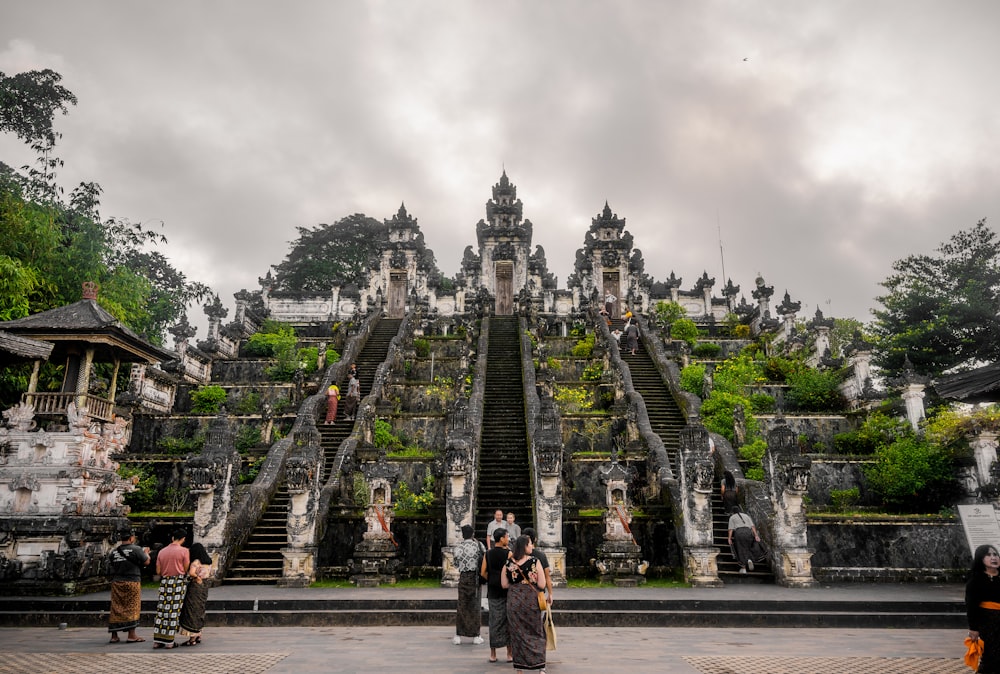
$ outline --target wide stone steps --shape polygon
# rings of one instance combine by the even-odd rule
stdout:
[[[755,569],[744,574],[739,574],[739,565],[733,557],[728,542],[728,527],[729,515],[725,513],[721,493],[716,489],[712,495],[711,501],[713,528],[713,542],[720,552],[717,558],[717,566],[720,579],[726,584],[739,583],[774,583],[774,576],[768,563],[755,563]]]
[[[247,541],[228,570],[224,584],[274,584],[281,578],[284,564],[281,549],[287,546],[287,516],[289,497],[286,484],[281,484]],[[369,394],[377,368],[385,358],[392,339],[398,331],[402,319],[382,319],[372,332],[355,361],[357,367],[362,399]],[[345,419],[343,400],[339,404],[336,424],[324,425],[325,407],[316,419],[325,459],[323,480],[328,479],[339,446],[353,429],[354,422]],[[345,374],[345,379],[338,383],[343,397],[346,393],[347,381]]]
[[[495,510],[513,511],[522,527],[531,521],[533,497],[530,476],[530,463],[524,414],[523,381],[518,320],[511,317],[493,317],[490,321],[489,354],[487,366],[477,490],[476,536],[482,538]]]
[[[651,428],[663,441],[672,468],[676,471],[679,448],[679,432],[684,427],[686,422],[670,391],[663,381],[651,358],[640,340],[637,352],[634,356],[623,348],[621,352],[622,358],[629,367],[634,388],[642,397],[645,404]]]
[[[614,599],[570,598],[566,590],[558,595],[553,617],[558,626],[589,627],[698,627],[873,628],[966,629],[965,604],[958,599],[943,601],[917,601],[902,600],[852,601],[684,598],[672,599],[644,599],[638,591],[634,597],[618,597]],[[429,598],[349,598],[341,599],[277,598],[213,599],[210,589],[206,616],[207,626],[454,626],[456,601],[453,597]],[[108,599],[34,597],[5,599],[0,606],[0,626],[53,627],[65,622],[70,627],[91,627],[107,623]],[[142,601],[140,624],[151,627],[156,605],[155,594],[147,590]],[[487,624],[487,613],[483,611],[483,625]]]

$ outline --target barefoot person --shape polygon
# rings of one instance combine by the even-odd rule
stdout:
[[[112,573],[111,596],[111,603],[108,620],[108,630],[111,634],[110,643],[120,643],[118,631],[127,631],[126,642],[131,644],[146,641],[135,633],[139,624],[141,605],[141,569],[150,563],[149,548],[142,548],[135,544],[136,538],[131,529],[120,533],[120,545],[110,553],[109,558]]]

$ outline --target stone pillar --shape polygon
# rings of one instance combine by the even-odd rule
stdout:
[[[714,537],[711,506],[711,498],[714,485],[714,464],[709,452],[708,431],[695,420],[681,430],[679,439],[680,447],[679,493],[681,502],[683,528],[682,545],[686,578],[693,586],[708,587],[717,587],[723,584],[718,576],[717,557],[719,552],[714,543]]]
[[[771,564],[778,584],[789,587],[810,587],[816,584],[811,571],[811,552],[808,548],[806,519],[803,500],[807,492],[811,465],[811,460],[799,453],[796,435],[782,418],[768,436],[768,445],[764,459],[764,467],[769,499],[772,507],[771,531],[773,535]],[[758,532],[764,528],[758,525]]]

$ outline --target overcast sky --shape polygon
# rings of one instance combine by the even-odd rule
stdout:
[[[188,278],[212,285],[231,309],[235,290],[259,288],[256,280],[284,258],[297,231],[359,212],[382,220],[406,202],[444,274],[455,274],[501,172],[505,169],[562,288],[591,221],[608,201],[645,256],[647,273],[660,280],[675,272],[688,290],[705,270],[723,286],[723,271],[749,295],[756,274],[803,304],[803,312],[867,319],[892,262],[913,253],[929,253],[953,234],[985,217],[995,230],[1000,222],[1000,88],[998,84],[1000,4],[994,0],[783,2],[560,1],[206,2],[31,1],[7,2],[0,13],[0,72],[55,69],[80,103],[59,119],[62,184],[68,192],[83,179],[103,185],[102,213],[162,228],[170,243],[163,251]],[[21,167],[31,156],[14,137],[0,137],[0,160]]]

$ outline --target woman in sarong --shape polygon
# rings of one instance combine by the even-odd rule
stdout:
[[[193,646],[201,643],[201,634],[204,626],[208,593],[208,586],[206,582],[212,572],[212,559],[205,548],[201,543],[194,543],[190,550],[191,561],[187,574],[189,581],[179,621],[179,634],[189,637],[187,641],[181,643],[182,646]]]
[[[978,639],[983,640],[983,651],[977,671],[981,674],[992,674],[1000,672],[1000,576],[1000,557],[997,546],[983,545],[976,548],[965,595],[969,630],[968,637],[974,641]]]
[[[464,525],[461,529],[464,541],[454,547],[454,562],[459,574],[457,613],[456,622],[456,634],[453,639],[454,645],[460,645],[462,636],[473,638],[473,643],[477,645],[484,643],[480,635],[481,621],[481,608],[479,574],[481,562],[485,553],[485,546],[473,538],[474,530],[471,525]]]
[[[131,530],[121,532],[119,546],[109,554],[112,575],[111,600],[108,629],[111,634],[110,643],[117,643],[121,641],[117,633],[121,631],[127,631],[126,643],[136,643],[146,641],[136,634],[141,612],[141,568],[150,563],[149,548],[142,548],[135,544],[135,536]]]
[[[740,506],[736,505],[732,508],[728,526],[728,540],[736,560],[740,567],[740,574],[746,574],[748,569],[754,571],[754,558],[759,558],[759,546],[760,538],[752,520],[749,516],[742,512]]]
[[[179,618],[187,587],[187,570],[190,564],[189,550],[183,546],[186,536],[185,529],[177,529],[172,534],[172,543],[159,551],[156,561],[156,570],[161,579],[154,623],[154,649],[174,648],[178,645],[174,641],[179,625]]]
[[[509,545],[509,533],[504,528],[498,528],[493,533],[493,547],[486,553],[481,566],[481,576],[486,579],[489,611],[489,630],[490,652],[489,662],[497,662],[497,648],[506,648],[506,662],[513,662],[507,619],[507,591],[503,588],[501,579],[510,554]]]
[[[538,560],[531,555],[533,548],[530,537],[522,535],[516,539],[511,560],[507,564],[501,579],[502,587],[508,590],[507,603],[508,626],[515,671],[531,670],[544,672],[546,661],[546,638],[537,596],[546,586],[544,573]]]

